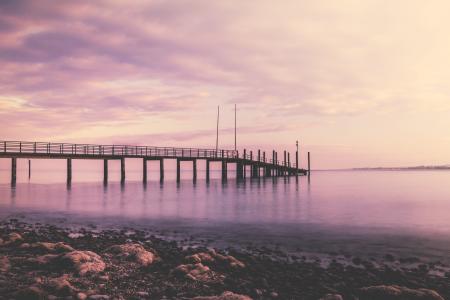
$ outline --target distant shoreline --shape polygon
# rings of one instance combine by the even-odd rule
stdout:
[[[446,171],[450,170],[450,166],[416,166],[412,167],[372,167],[354,168],[332,169],[326,169],[310,170],[313,171],[430,171],[439,170]]]

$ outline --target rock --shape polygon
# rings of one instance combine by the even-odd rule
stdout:
[[[68,296],[74,293],[76,290],[67,279],[67,276],[61,276],[63,277],[56,278],[49,281],[49,287],[59,295],[62,296]]]
[[[105,281],[109,281],[109,276],[107,275],[101,275],[103,276],[99,276],[98,279],[107,282]]]
[[[272,298],[278,298],[279,294],[275,292],[271,292],[270,295]]]
[[[1,240],[0,245],[1,246],[5,246],[22,241],[23,239],[21,235],[17,233],[13,232],[8,235],[8,239],[6,240]]]
[[[253,299],[249,297],[244,295],[236,294],[232,292],[228,291],[227,291],[218,296],[202,296],[193,298],[191,299],[198,300],[251,300]]]
[[[77,271],[80,276],[83,276],[89,273],[98,273],[103,271],[106,266],[104,262],[99,255],[91,251],[73,251],[67,253],[62,256],[62,262],[66,263],[70,265]]]
[[[228,264],[230,267],[235,268],[244,268],[245,266],[246,265],[234,257],[230,255],[223,255],[218,253],[213,250],[211,250],[207,252],[202,252],[188,256],[185,258],[188,262],[193,263],[203,263],[222,262]]]
[[[47,295],[43,290],[36,286],[31,286],[29,287],[28,287],[18,291],[15,295],[14,299],[21,300],[42,300],[47,299]]]
[[[11,267],[10,262],[8,258],[9,257],[4,256],[2,257],[0,257],[0,272],[5,273],[3,272],[7,272],[10,268]]]
[[[211,253],[204,252],[200,252],[200,253],[195,254],[186,257],[186,260],[191,263],[195,263],[210,262],[214,262],[215,260],[215,259],[211,254]]]
[[[57,253],[67,252],[74,251],[72,247],[61,242],[56,243],[44,242],[40,242],[32,244],[31,243],[30,247],[36,249],[46,252]]]
[[[378,286],[365,287],[361,289],[359,294],[361,299],[376,300],[445,300],[438,293],[432,290],[426,289],[408,289],[410,288],[394,285],[382,285]]]
[[[77,292],[76,299],[80,300],[84,300],[87,299],[87,295],[85,293],[79,292],[78,294]]]
[[[318,300],[343,300],[343,297],[341,295],[337,294],[328,294]]]
[[[155,254],[151,252],[146,250],[142,245],[138,244],[125,244],[121,245],[116,245],[109,248],[109,251],[124,257],[129,258],[136,262],[140,265],[145,266],[152,264],[155,259]]]
[[[13,243],[17,241],[22,241],[23,239],[23,237],[18,233],[13,232],[8,235],[8,242]]]
[[[223,276],[219,276],[209,269],[209,267],[205,266],[201,263],[196,263],[198,264],[184,264],[179,266],[174,270],[175,272],[176,273],[184,275],[186,278],[198,281],[207,282],[209,282],[223,279]]]
[[[48,264],[52,262],[60,256],[53,254],[47,254],[45,255],[39,256],[35,258],[32,258],[28,260],[29,262],[36,263],[40,265],[44,265]]]
[[[148,297],[149,295],[149,293],[147,292],[140,291],[142,292],[136,292],[136,295],[140,297]]]
[[[22,249],[27,249],[31,247],[32,246],[28,243],[24,243],[20,245],[19,248]]]
[[[103,295],[97,294],[95,295],[91,295],[87,298],[89,299],[94,300],[107,300],[111,298],[107,295]]]

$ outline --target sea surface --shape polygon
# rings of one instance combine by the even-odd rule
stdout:
[[[13,187],[9,182],[9,170],[5,168],[0,171],[0,221],[18,217],[21,221],[55,223],[62,226],[89,226],[98,228],[119,227],[153,230],[159,234],[185,240],[200,240],[210,245],[251,247],[255,246],[278,247],[292,251],[342,253],[369,255],[384,255],[388,253],[444,259],[450,259],[450,171],[313,171],[311,176],[247,179],[239,182],[231,176],[225,183],[220,180],[220,171],[213,171],[211,182],[206,182],[200,169],[196,183],[191,180],[192,171],[183,171],[181,183],[177,183],[173,172],[167,170],[165,182],[159,183],[159,173],[153,169],[149,173],[149,180],[145,185],[141,180],[141,171],[129,172],[125,184],[119,183],[117,171],[111,171],[111,181],[105,186],[102,181],[102,170],[78,170],[71,185],[66,185],[64,171],[56,170],[34,172],[29,180],[26,169],[20,170],[18,183]]]

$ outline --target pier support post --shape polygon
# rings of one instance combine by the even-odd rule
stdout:
[[[146,183],[147,181],[147,159],[143,158],[143,182]]]
[[[260,177],[260,166],[261,156],[261,152],[259,148],[258,150],[258,161],[255,167],[255,173],[256,177]]]
[[[237,162],[236,167],[236,177],[238,180],[243,178],[243,164],[241,162]]]
[[[288,151],[287,156],[287,165],[289,169],[287,171],[288,175],[292,175],[291,171],[290,167],[291,169],[290,158],[290,154]]]
[[[310,152],[308,152],[308,176],[310,176]]]
[[[207,159],[206,162],[206,181],[208,181],[209,183],[210,177],[210,160]]]
[[[195,159],[193,159],[193,182],[196,182],[197,178],[197,160]]]
[[[31,160],[28,160],[28,177],[30,180],[31,176]]]
[[[103,165],[104,169],[103,176],[104,174],[103,179],[104,184],[107,184],[108,180],[108,160],[106,159],[104,159],[104,163]]]
[[[180,163],[181,163],[180,159],[177,159],[177,182],[180,182],[180,176],[181,178],[180,173]]]
[[[258,165],[257,163],[253,163],[251,166],[251,177],[254,178],[258,177]]]
[[[162,157],[160,160],[160,182],[163,182],[164,180],[164,160]]]
[[[222,160],[222,181],[226,181],[227,179],[227,162],[224,160]]]
[[[72,179],[72,160],[73,159],[69,158],[67,160],[67,183],[70,184]]]
[[[16,184],[17,162],[17,158],[13,157],[11,160],[11,184],[14,185]]]
[[[121,163],[121,183],[124,183],[125,181],[125,158],[122,158],[120,159]]]

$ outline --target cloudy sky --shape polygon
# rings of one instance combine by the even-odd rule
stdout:
[[[314,166],[324,168],[374,166],[394,166],[450,163],[450,6],[447,1],[389,1],[377,0],[301,1],[220,1],[198,0],[156,1],[44,1],[1,0],[0,8],[0,139],[15,140],[109,143],[136,143],[144,145],[214,147],[217,104],[221,106],[220,147],[233,148],[234,103],[238,105],[238,148],[295,150],[295,140],[299,139],[303,150],[313,152]]]

